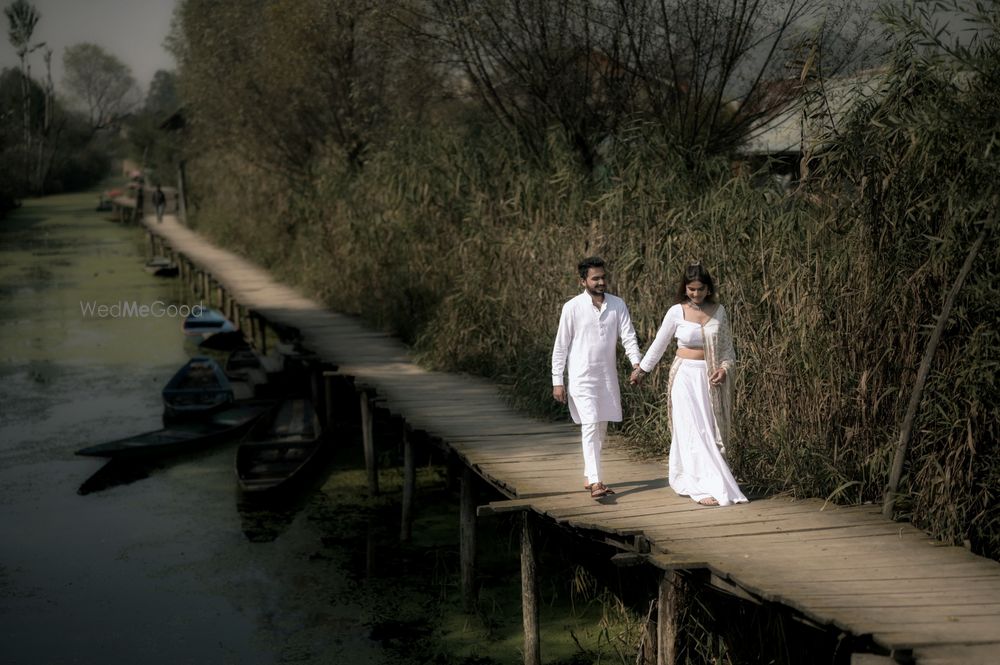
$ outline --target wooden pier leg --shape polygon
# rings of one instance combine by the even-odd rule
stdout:
[[[249,330],[249,335],[251,346],[256,349],[258,346],[258,336],[256,326],[256,317],[254,312],[248,309],[245,313],[245,316]]]
[[[332,431],[335,419],[334,415],[333,383],[336,372],[329,369],[324,369],[322,373],[323,379],[324,404],[325,408],[325,426],[328,432]]]
[[[403,427],[403,476],[400,541],[405,542],[410,541],[412,536],[413,508],[413,499],[415,490],[416,476],[412,438],[408,429]]]
[[[151,257],[155,255],[155,236],[151,231],[147,231],[147,243],[149,252]]]
[[[226,302],[225,298],[226,296],[224,288],[222,284],[215,281],[218,300],[218,305],[219,309],[225,317],[226,313]]]
[[[684,599],[684,581],[676,570],[668,570],[663,573],[658,591],[657,644],[657,665],[674,665],[679,662],[678,657],[678,639]]]
[[[522,523],[521,544],[521,573],[522,607],[524,642],[523,661],[525,665],[541,665],[540,637],[539,628],[539,613],[537,591],[537,564],[532,525],[530,512],[524,511],[521,516]]]
[[[375,456],[373,430],[373,415],[369,395],[365,392],[360,393],[362,431],[365,463],[367,474],[369,492],[372,497],[378,495],[378,471]]]
[[[258,327],[260,342],[260,350],[261,354],[266,355],[268,351],[267,342],[267,337],[266,320],[263,318],[258,316]]]
[[[476,544],[476,519],[475,474],[469,467],[465,467],[462,475],[460,505],[460,553],[461,587],[463,602],[463,608],[466,614],[474,614],[476,607],[475,572]]]

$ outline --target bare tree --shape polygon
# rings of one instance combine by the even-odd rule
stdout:
[[[81,43],[66,48],[63,58],[65,71],[64,83],[68,89],[87,109],[90,125],[94,132],[108,128],[117,127],[123,118],[137,106],[140,100],[140,93],[128,66],[99,46],[91,43]]]
[[[541,3],[525,0],[427,0],[430,29],[424,35],[444,46],[443,63],[459,66],[481,100],[507,128],[539,154],[544,148],[547,130],[555,124],[567,133],[586,167],[593,166],[602,142],[616,135],[624,124],[639,120],[658,130],[666,150],[680,156],[692,167],[702,156],[727,152],[746,138],[748,132],[798,94],[802,52],[829,42],[829,36],[848,32],[850,12],[830,0],[562,0]],[[823,51],[828,74],[839,70],[855,52],[841,49],[842,63],[835,64],[833,54]]]
[[[429,28],[424,34],[444,46],[443,60],[450,66],[458,65],[482,102],[519,139],[538,155],[543,152],[549,129],[554,125],[563,129],[586,168],[593,167],[598,159],[598,145],[635,111],[636,69],[632,61],[633,52],[624,40],[623,15],[607,2],[599,0],[562,0],[558,2],[533,2],[529,0],[429,0],[429,14],[414,17]]]

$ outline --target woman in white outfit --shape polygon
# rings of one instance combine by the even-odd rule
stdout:
[[[686,267],[680,280],[676,303],[666,313],[654,341],[631,376],[632,383],[637,384],[653,369],[675,337],[677,341],[677,351],[670,369],[668,385],[671,431],[669,458],[669,485],[680,495],[688,496],[700,504],[724,506],[748,501],[741,492],[725,459],[725,446],[728,440],[735,358],[731,333],[725,309],[715,301],[714,281],[699,262]]]

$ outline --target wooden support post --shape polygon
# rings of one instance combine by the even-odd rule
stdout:
[[[460,476],[459,472],[460,468],[464,468],[464,464],[452,450],[447,454],[447,458],[445,462],[446,480],[446,487],[449,492],[452,492],[459,488],[460,482]]]
[[[252,310],[247,309],[245,312],[245,318],[249,332],[249,336],[251,347],[256,349],[258,346],[258,337],[256,329],[256,316]]]
[[[319,418],[321,423],[327,422],[326,405],[323,393],[323,383],[320,368],[313,362],[307,362],[310,396],[316,412]]]
[[[226,313],[226,303],[225,299],[226,295],[223,285],[219,282],[215,281],[218,300],[218,305],[219,309],[225,317]]]
[[[658,591],[657,642],[657,665],[675,665],[679,662],[678,657],[678,639],[684,599],[684,584],[680,574],[675,570],[665,570],[662,576]]]
[[[263,317],[258,317],[258,326],[260,342],[260,350],[261,354],[266,355],[268,351],[267,346],[267,336],[266,321]]]
[[[521,517],[522,522],[521,545],[521,573],[522,607],[524,638],[523,663],[527,665],[541,665],[540,637],[539,630],[539,614],[537,590],[537,565],[530,511],[523,511]]]
[[[152,231],[147,231],[147,243],[150,256],[155,256],[155,237]]]
[[[415,490],[416,476],[412,438],[408,428],[403,427],[403,476],[400,541],[405,542],[410,541],[412,536],[413,508],[413,499]]]
[[[360,392],[361,419],[364,453],[368,482],[368,487],[371,497],[379,494],[377,461],[375,457],[373,430],[373,416],[370,398],[366,392]]]
[[[332,431],[335,423],[334,415],[333,386],[333,382],[336,375],[334,371],[325,368],[322,373],[323,377],[323,385],[325,412],[326,419],[325,426],[328,431]]]
[[[469,467],[465,467],[462,475],[460,505],[460,553],[461,587],[463,603],[463,608],[466,614],[474,614],[476,607],[475,572],[476,538],[476,519],[475,474]]]

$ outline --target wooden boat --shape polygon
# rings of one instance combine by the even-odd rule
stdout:
[[[224,367],[227,377],[235,381],[243,381],[255,385],[259,385],[267,382],[267,372],[264,367],[261,357],[252,348],[246,347],[233,350],[228,356]]]
[[[225,317],[223,313],[216,309],[202,306],[192,308],[199,311],[186,317],[182,325],[184,335],[195,337],[207,337],[217,333],[232,332],[236,330],[236,326]]]
[[[212,415],[206,421],[180,423],[161,429],[92,446],[76,451],[76,455],[106,457],[117,459],[136,459],[163,456],[196,450],[239,436],[248,429],[273,406],[273,402],[262,402],[237,403]]]
[[[306,468],[322,447],[320,422],[311,402],[306,399],[290,399],[284,401],[276,410],[273,419],[263,419],[254,425],[247,438],[238,448],[236,458],[236,471],[240,487],[245,493],[258,494],[271,493],[286,488],[303,475]]]
[[[233,389],[227,376],[217,361],[207,357],[196,357],[183,366],[170,380],[162,392],[165,409],[164,416],[164,423],[186,420],[204,419],[213,413],[222,409],[234,401]]]
[[[179,275],[179,268],[177,264],[165,257],[155,257],[147,261],[144,268],[146,272],[158,277],[173,277]]]
[[[248,346],[242,332],[218,310],[212,308],[200,307],[198,313],[193,313],[184,319],[182,328],[186,337],[196,342],[197,347],[214,350],[231,350]]]
[[[241,332],[237,330],[233,331],[221,332],[209,335],[200,340],[197,344],[198,348],[219,351],[227,351],[248,348],[249,345]]]

